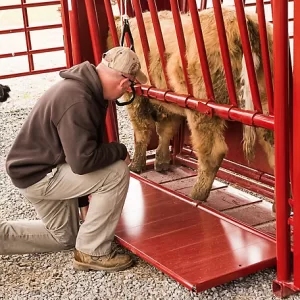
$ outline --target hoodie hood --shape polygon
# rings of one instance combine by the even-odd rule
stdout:
[[[86,61],[82,63],[74,66],[68,69],[60,71],[59,74],[62,78],[67,79],[71,79],[79,81],[85,84],[91,91],[99,103],[105,107],[107,107],[107,101],[103,100],[104,99],[103,95],[103,91],[102,87],[101,82],[97,73],[95,66],[91,64],[87,61]]]

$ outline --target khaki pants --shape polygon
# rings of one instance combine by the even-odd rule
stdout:
[[[125,162],[120,160],[112,165],[88,174],[82,175],[74,174],[69,165],[65,164],[59,166],[40,181],[29,187],[20,191],[34,207],[40,220],[0,221],[0,254],[18,254],[42,252],[58,251],[75,247],[86,254],[97,256],[105,255],[110,252],[115,230],[120,217],[128,189],[130,175],[128,167]],[[79,228],[78,197],[91,194],[92,196],[85,222]]]

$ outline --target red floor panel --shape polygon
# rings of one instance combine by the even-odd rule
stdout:
[[[190,193],[195,182],[197,178],[198,177],[195,176],[191,177],[180,179],[173,181],[165,183],[162,183],[162,186],[166,187],[170,189],[175,190],[185,195],[190,195]],[[227,187],[227,185],[223,183],[216,180],[213,183],[212,190],[223,188]]]
[[[241,207],[233,210],[227,211],[225,213],[230,216],[235,218],[251,226],[255,226],[273,221],[275,221],[275,217],[271,210],[262,203],[258,203],[245,207]]]
[[[146,182],[131,178],[129,191],[122,215],[116,231],[116,236],[120,243],[130,250],[187,287],[194,290],[199,291],[221,284],[271,266],[275,265],[276,250],[274,241],[250,229],[226,219],[224,216],[215,214],[204,208],[196,207],[194,203],[187,203],[177,196],[150,185]]]

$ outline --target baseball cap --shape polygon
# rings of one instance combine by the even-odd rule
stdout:
[[[122,46],[113,48],[106,52],[102,56],[102,63],[103,63],[110,68],[120,72],[126,74],[133,76],[141,83],[143,84],[147,82],[147,76],[141,71],[141,67],[139,59],[135,53],[130,48],[126,47],[120,47]]]

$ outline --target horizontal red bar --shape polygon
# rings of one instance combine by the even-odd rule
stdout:
[[[34,50],[25,51],[13,53],[0,54],[0,58],[4,58],[20,56],[36,54],[43,53],[53,52],[58,51],[64,50],[64,47],[62,46],[60,47],[49,48]]]
[[[259,183],[250,182],[246,177],[242,177],[238,174],[234,174],[229,172],[221,167],[218,171],[216,177],[227,181],[236,184],[241,187],[247,189],[256,193],[272,199],[274,198],[274,192],[270,187],[259,185]],[[193,169],[197,169],[197,161],[194,159],[180,155],[176,155],[175,161],[180,163],[180,164],[184,165]]]
[[[164,102],[171,102],[175,104],[182,107],[184,102],[186,108],[190,108],[198,111],[203,113],[203,106],[207,106],[208,110],[208,114],[210,115],[209,110],[213,110],[212,114],[228,120],[237,121],[247,125],[253,125],[261,127],[272,130],[274,130],[274,117],[256,113],[256,112],[247,111],[228,105],[218,104],[211,101],[196,98],[185,95],[176,96],[173,92],[158,89],[144,85],[136,86],[136,93],[143,96],[148,97],[151,95],[151,97]],[[196,106],[195,103],[200,105]],[[171,101],[167,100],[172,99]],[[172,95],[172,97],[168,96]]]
[[[254,180],[270,186],[270,187],[274,187],[275,182],[274,178],[275,177],[271,175],[257,170],[234,162],[226,159],[224,159],[221,167],[228,170],[242,175],[243,176],[250,178]],[[185,154],[190,156],[196,158],[196,156],[191,148],[184,145],[182,149],[181,150],[181,154]]]
[[[56,5],[60,5],[60,2],[62,1],[48,1],[46,2],[27,3],[22,4],[24,5],[19,4],[11,5],[2,6],[0,7],[0,11],[3,10],[15,9],[19,9],[23,7],[27,8],[30,7],[38,7],[43,6]]]
[[[47,69],[35,70],[26,72],[16,73],[4,75],[0,75],[0,79],[5,79],[18,77],[30,75],[34,75],[44,73],[56,72],[66,68],[66,66],[62,66],[62,67],[51,68]]]
[[[53,25],[35,26],[23,28],[8,29],[4,30],[0,30],[0,34],[5,34],[18,33],[28,31],[35,31],[49,29],[61,28],[62,26],[62,24],[53,24]]]

